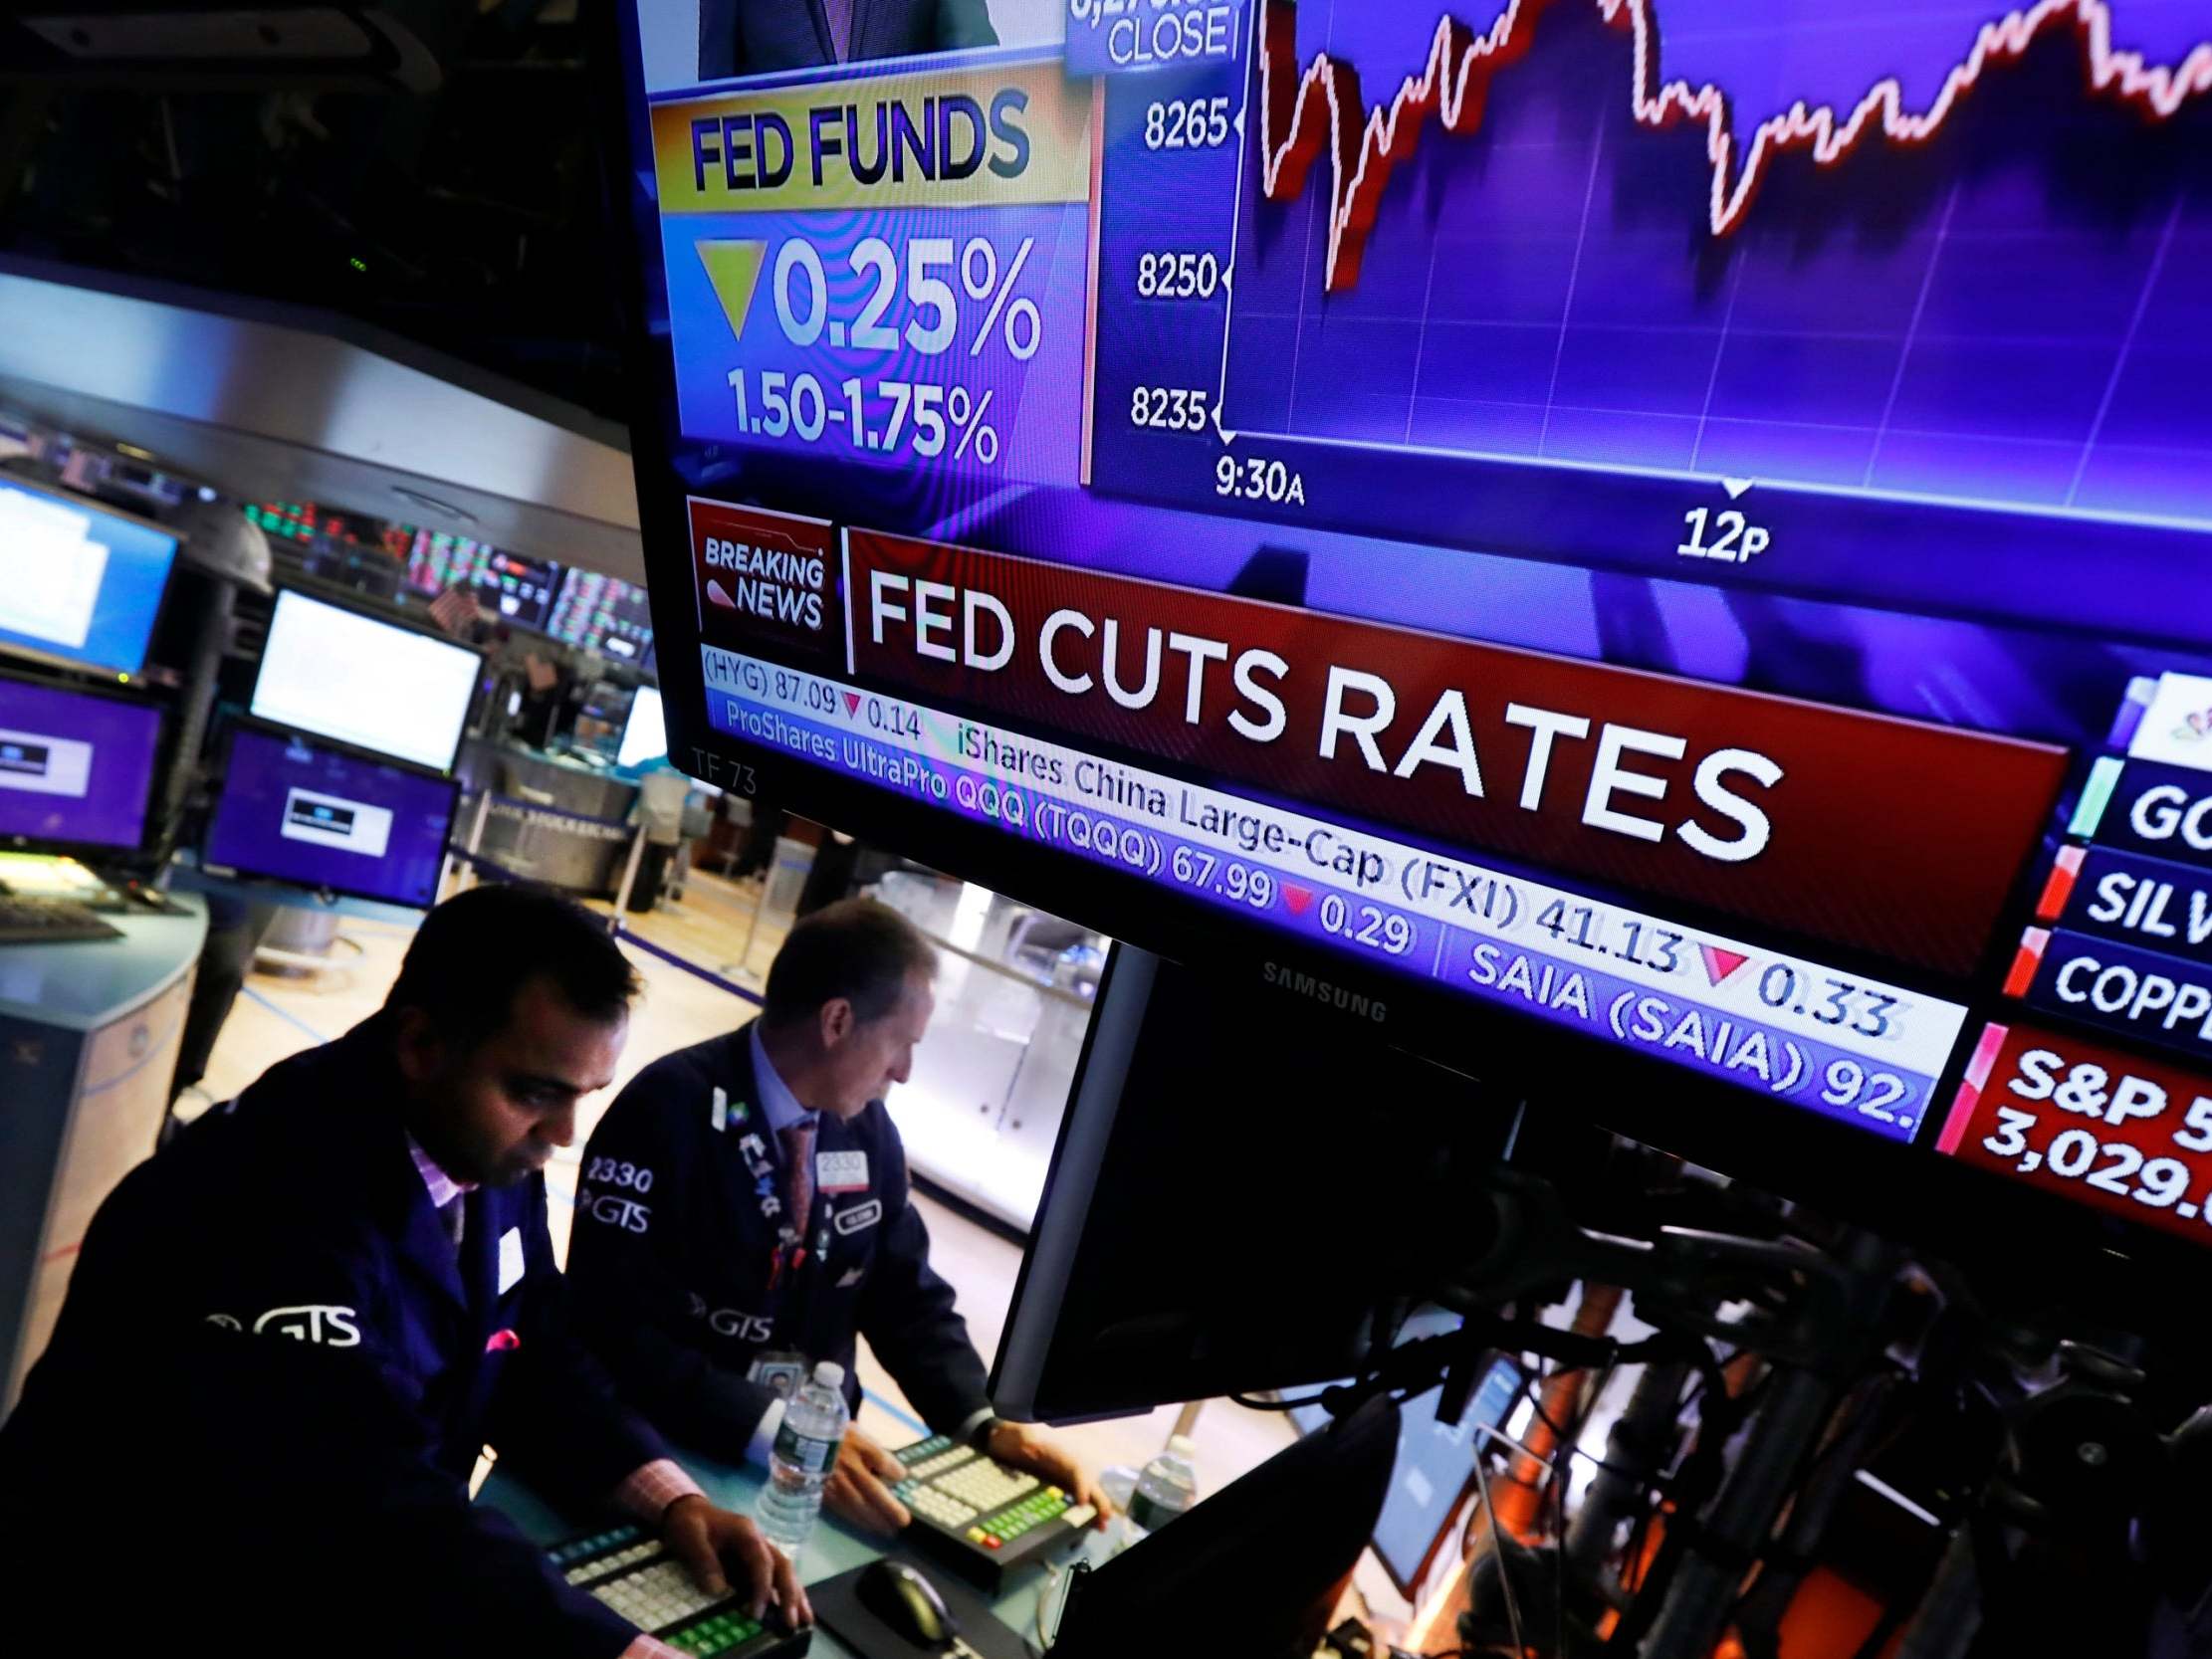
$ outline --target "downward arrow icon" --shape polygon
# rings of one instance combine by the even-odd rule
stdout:
[[[1704,960],[1710,983],[1716,986],[1733,974],[1749,959],[1748,954],[1708,944],[1700,944],[1698,948]]]
[[[848,712],[848,716],[856,715],[861,699],[859,694],[850,691],[843,693],[843,700]]]
[[[1311,905],[1314,897],[1313,891],[1285,881],[1282,885],[1282,890],[1286,904],[1293,915],[1303,915]]]

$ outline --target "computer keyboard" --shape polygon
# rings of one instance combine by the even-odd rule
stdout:
[[[706,1659],[794,1659],[810,1647],[810,1632],[780,1633],[752,1618],[737,1595],[713,1596],[698,1589],[683,1564],[667,1553],[661,1543],[635,1527],[623,1526],[557,1546],[548,1554],[569,1583],[584,1590],[638,1627],[683,1652]]]
[[[71,900],[26,895],[0,894],[0,944],[74,941],[123,937],[121,931],[106,923],[84,906]]]
[[[1010,1468],[949,1437],[938,1434],[893,1453],[908,1473],[892,1490],[916,1519],[908,1539],[981,1586],[995,1593],[1009,1569],[1033,1561],[1079,1536],[1095,1518],[1095,1511],[1028,1473]]]

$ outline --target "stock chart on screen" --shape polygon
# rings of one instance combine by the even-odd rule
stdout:
[[[1956,4],[1869,10],[1795,0],[1751,7],[1714,0],[1521,0],[1462,19],[1439,8],[1258,1],[1253,53],[1174,84],[1109,83],[1100,280],[1126,303],[1101,310],[1094,485],[1144,499],[1658,570],[1699,559],[1738,567],[1742,580],[1984,613],[2071,606],[2085,521],[2099,524],[2104,555],[2155,571],[2212,524],[2212,471],[2184,460],[2212,451],[2212,404],[2194,392],[2212,301],[2195,275],[2212,243],[2212,205],[2199,187],[2212,64],[2200,7],[2052,3],[2009,13]],[[2148,620],[2144,596],[2106,599],[2113,620]],[[1950,554],[1937,572],[1911,554],[1931,536]]]
[[[987,0],[996,45],[703,59],[697,0],[640,0],[630,134],[660,419],[639,471],[672,757],[713,783],[822,807],[929,843],[945,864],[1147,944],[1229,952],[1288,996],[1322,1001],[1438,1053],[1527,1056],[1546,1081],[1623,1096],[1627,1067],[1772,1104],[1995,1170],[2145,1225],[2212,1237],[2212,0],[1942,1],[1869,9],[1799,0]]]

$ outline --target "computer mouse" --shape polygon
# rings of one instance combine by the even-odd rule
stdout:
[[[856,1586],[861,1603],[900,1634],[921,1645],[939,1647],[949,1644],[960,1631],[940,1592],[928,1577],[904,1562],[881,1557],[866,1568]]]

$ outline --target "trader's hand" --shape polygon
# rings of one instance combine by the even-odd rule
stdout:
[[[824,1491],[825,1502],[836,1516],[864,1530],[880,1534],[895,1534],[904,1530],[912,1521],[908,1511],[889,1489],[906,1475],[901,1463],[854,1426],[846,1431]]]
[[[1065,1450],[1030,1427],[1001,1420],[993,1425],[988,1448],[991,1455],[1000,1462],[1026,1471],[1065,1491],[1077,1505],[1090,1505],[1097,1511],[1092,1524],[1099,1532],[1107,1529],[1113,1514],[1112,1506],[1097,1484]]]
[[[663,1544],[685,1566],[702,1591],[719,1596],[730,1591],[730,1570],[751,1589],[746,1603],[753,1618],[764,1618],[769,1607],[777,1607],[793,1630],[812,1624],[811,1608],[789,1559],[768,1543],[751,1520],[715,1506],[697,1495],[677,1499],[664,1510],[659,1528]]]

